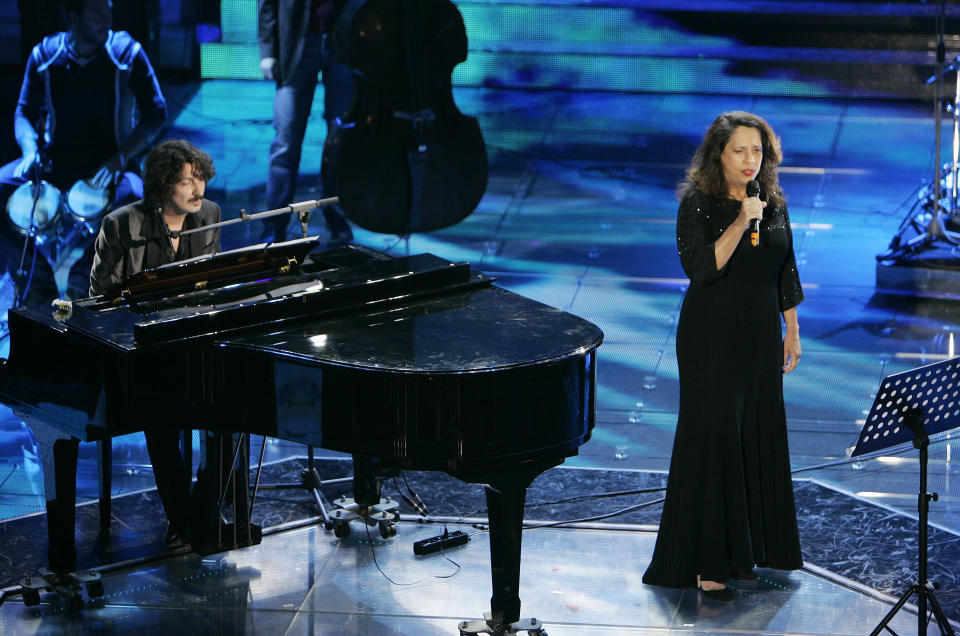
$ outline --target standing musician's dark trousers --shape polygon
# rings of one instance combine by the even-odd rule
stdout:
[[[313,102],[319,74],[321,72],[324,89],[324,115],[329,130],[336,118],[345,114],[350,106],[353,94],[353,81],[350,68],[332,60],[332,41],[325,35],[307,35],[305,41],[302,56],[292,77],[277,86],[274,104],[274,126],[276,133],[270,148],[268,178],[266,186],[266,204],[268,209],[277,209],[292,203],[297,184],[304,137]],[[336,238],[348,240],[352,237],[352,231],[335,206],[325,206],[323,211],[328,231]],[[289,215],[279,215],[265,221],[265,238],[285,239]]]

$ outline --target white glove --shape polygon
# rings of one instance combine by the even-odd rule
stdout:
[[[260,69],[264,78],[271,81],[275,81],[275,75],[276,59],[272,57],[268,57],[260,59]]]

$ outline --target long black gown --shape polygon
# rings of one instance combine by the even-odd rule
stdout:
[[[803,298],[792,247],[792,236],[786,205],[764,211],[759,247],[750,246],[747,231],[723,270],[717,270],[713,244],[738,215],[740,202],[730,199],[718,199],[695,190],[686,193],[679,207],[677,229],[679,256],[691,283],[684,298],[678,324],[679,413],[664,507],[652,562],[643,577],[643,583],[674,587],[694,586],[699,573],[704,580],[727,581],[736,571],[747,572],[755,565],[793,570],[802,566],[792,486],[782,388],[783,345],[780,313],[797,305]]]

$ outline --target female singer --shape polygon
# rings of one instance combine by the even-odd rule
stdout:
[[[766,121],[753,114],[738,111],[721,114],[709,128],[679,188],[677,243],[682,266],[690,279],[678,322],[679,413],[663,512],[653,558],[643,578],[644,583],[674,587],[696,586],[709,598],[728,601],[734,599],[726,580],[755,580],[754,565],[793,570],[802,566],[791,478],[782,384],[783,374],[796,370],[801,354],[796,306],[804,299],[793,252],[790,222],[776,169],[782,158],[779,141]],[[751,234],[758,235],[758,245],[751,244]]]

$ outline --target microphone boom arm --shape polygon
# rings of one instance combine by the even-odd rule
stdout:
[[[339,197],[330,197],[318,200],[311,200],[294,203],[282,208],[251,214],[247,214],[245,210],[241,210],[241,217],[232,219],[180,232],[176,236],[183,236],[198,232],[234,224],[264,219],[281,214],[290,213],[305,214],[314,209],[339,203]]]

